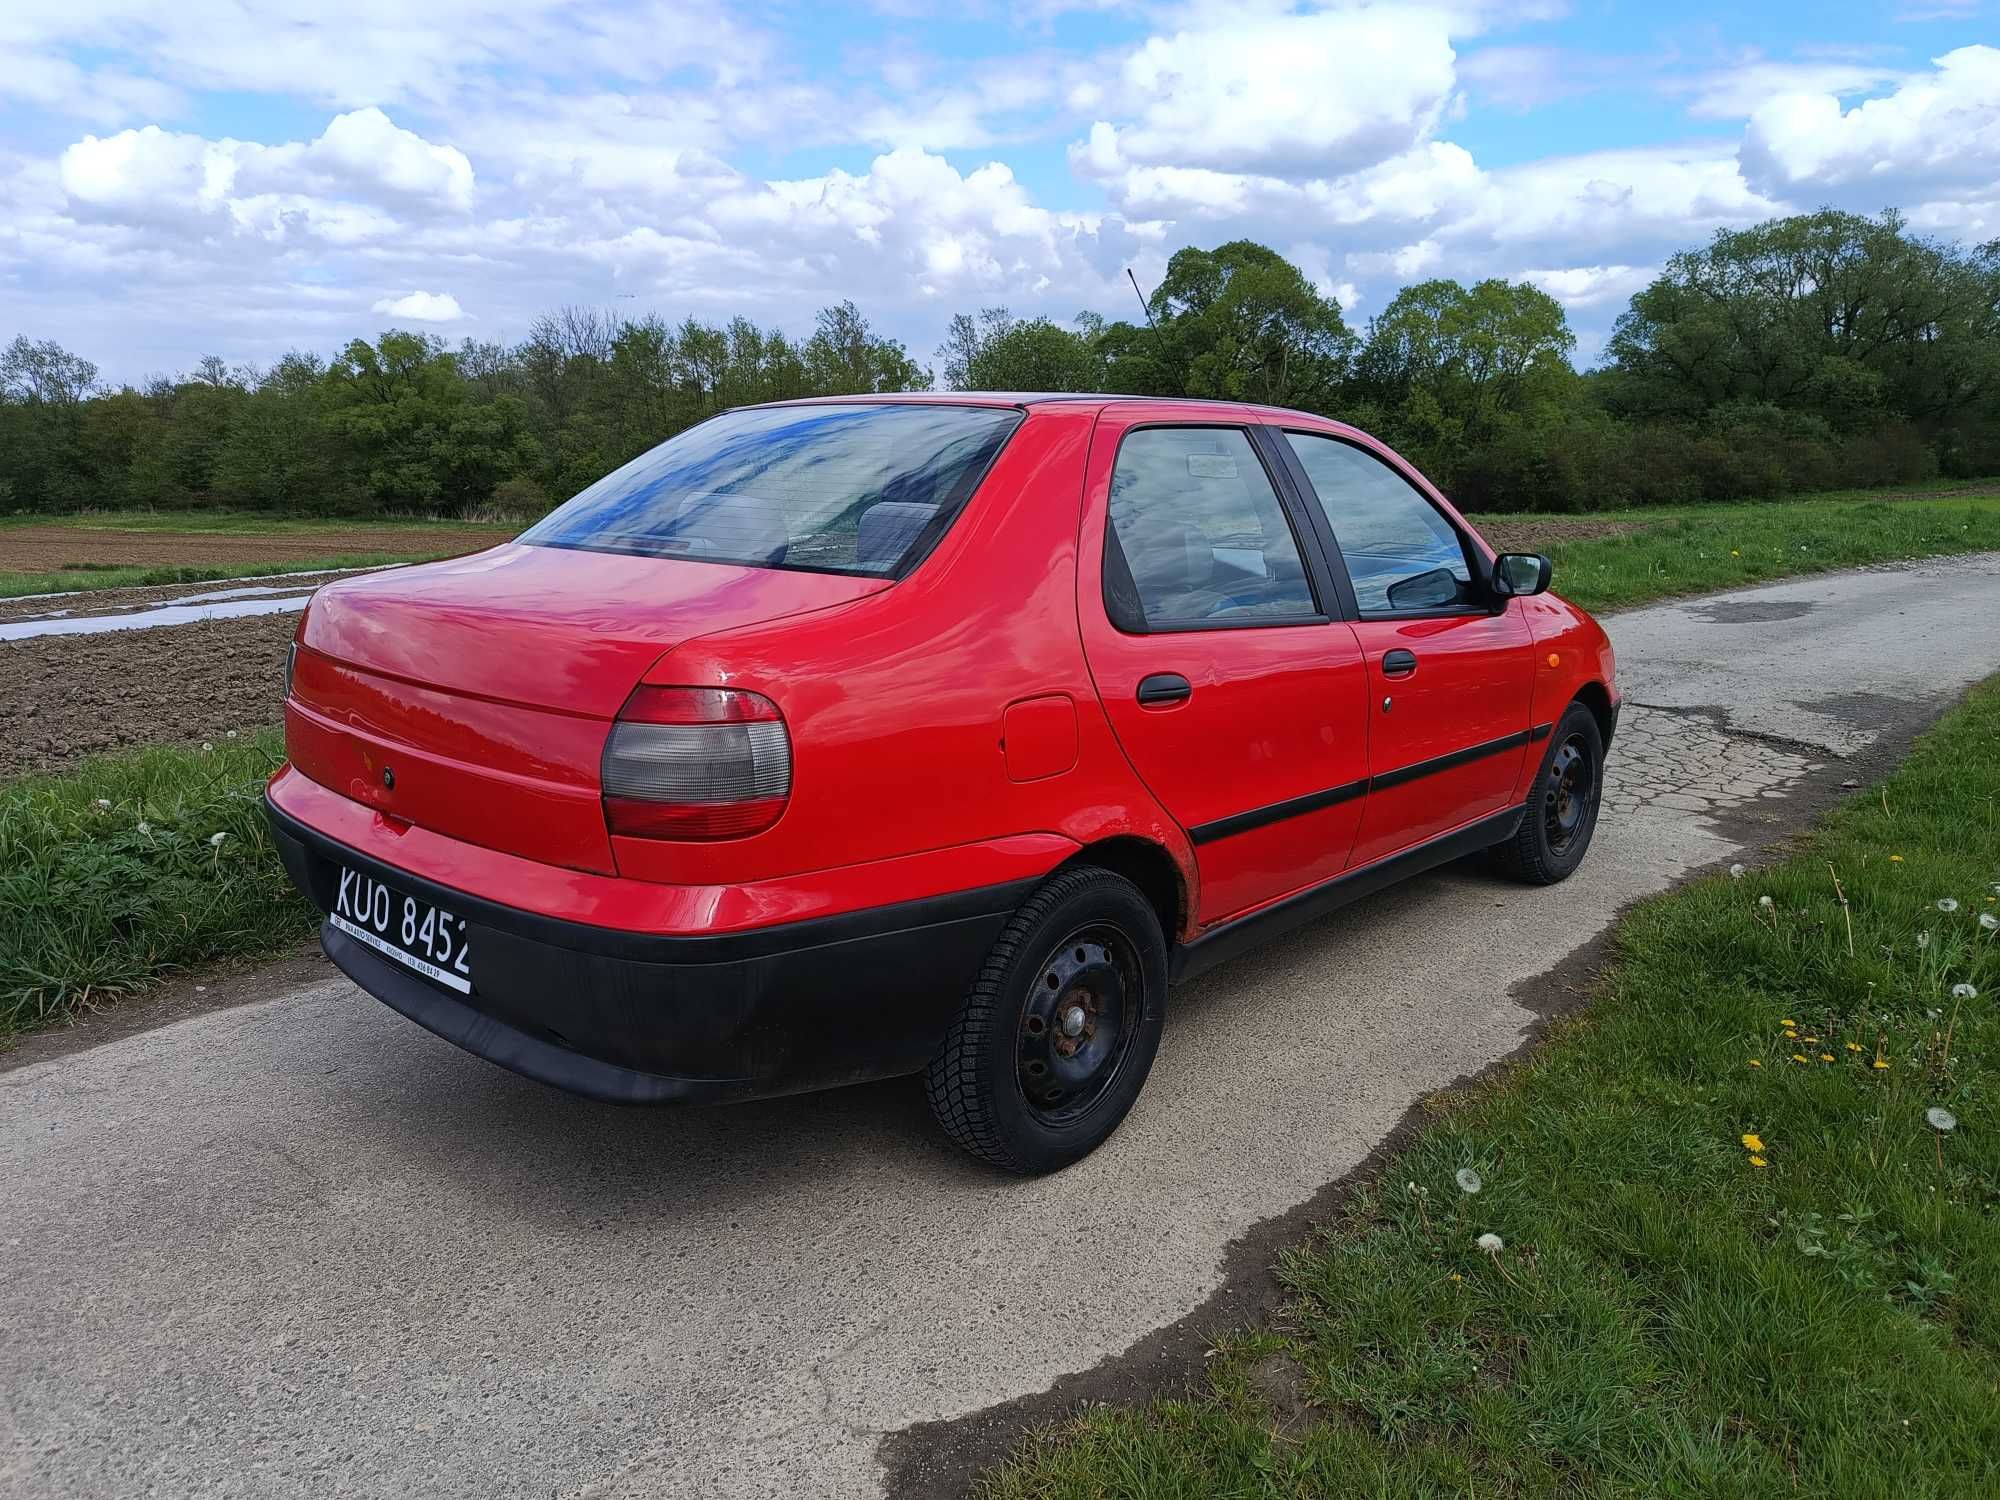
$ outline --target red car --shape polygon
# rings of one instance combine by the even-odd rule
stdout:
[[[1482,850],[1530,881],[1562,880],[1586,853],[1618,709],[1611,644],[1593,619],[1548,592],[1548,559],[1495,553],[1422,476],[1365,433],[1312,415],[1243,405],[1102,396],[955,395],[822,400],[733,410],[686,431],[598,482],[511,543],[461,559],[357,577],[323,587],[300,623],[287,675],[287,763],[269,784],[270,818],[291,879],[323,910],[326,952],[357,984],[442,1037],[524,1075],[608,1101],[735,1100],[919,1072],[945,1132],[999,1168],[1038,1173],[1075,1161],[1116,1129],[1149,1073],[1175,982],[1406,875]]]

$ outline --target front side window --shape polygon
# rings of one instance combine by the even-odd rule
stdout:
[[[1105,562],[1105,595],[1108,614],[1121,629],[1137,631],[1167,627],[1277,623],[1314,618],[1318,612],[1294,536],[1276,492],[1246,433],[1237,428],[1143,428],[1129,433],[1121,444],[1111,482]]]
[[[1287,431],[1286,438],[1304,468],[1336,538],[1362,613],[1477,608],[1479,603],[1459,533],[1423,495],[1386,464],[1367,451],[1330,437]]]
[[[521,536],[523,543],[800,570],[892,576],[931,546],[963,505],[1022,416],[1014,409],[910,403],[797,405],[731,411],[689,429],[588,487]]]

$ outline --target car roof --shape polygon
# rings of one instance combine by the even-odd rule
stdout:
[[[1299,410],[1250,403],[1203,398],[1092,392],[1081,393],[992,391],[952,391],[948,392],[896,392],[808,397],[760,404],[774,407],[831,404],[920,404],[1026,408],[1041,405],[1067,404],[1156,406],[1183,409],[1191,407],[1209,408],[1220,414],[1263,419],[1290,419],[1323,422],[1338,420]]]

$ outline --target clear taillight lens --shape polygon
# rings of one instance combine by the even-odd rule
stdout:
[[[602,761],[602,786],[608,826],[613,834],[664,839],[709,840],[742,837],[769,829],[781,816],[791,792],[791,751],[788,733],[774,703],[760,695],[735,689],[640,687],[627,702],[606,743]]]

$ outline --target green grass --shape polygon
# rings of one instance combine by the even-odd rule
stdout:
[[[179,968],[218,958],[276,952],[312,931],[311,913],[282,873],[259,803],[264,781],[283,757],[279,735],[268,733],[214,743],[212,749],[155,748],[91,761],[63,774],[30,777],[0,786],[0,1037],[58,1022]]]
[[[432,551],[344,554],[302,561],[270,561],[202,566],[92,565],[87,569],[34,572],[0,571],[0,599],[74,591],[93,591],[115,588],[181,584],[386,565],[430,560],[450,554]]]
[[[1848,493],[1778,502],[1594,513],[1578,516],[1497,515],[1475,519],[1532,536],[1537,522],[1628,521],[1642,529],[1622,535],[1552,542],[1543,548],[1555,562],[1554,588],[1590,610],[1637,605],[1664,597],[1738,587],[1791,576],[1936,555],[2000,549],[2000,495],[1885,500]]]
[[[1857,796],[1784,862],[1734,878],[1719,875],[1642,905],[1617,929],[1617,963],[1591,1007],[1505,1076],[1439,1103],[1420,1133],[1316,1238],[1281,1261],[1291,1304],[1272,1324],[1222,1339],[1195,1395],[1139,1407],[1101,1407],[1034,1437],[977,1486],[986,1500],[1062,1497],[1673,1495],[1991,1496],[2000,1489],[2000,938],[1978,925],[2000,878],[2000,686],[1989,684],[1943,721],[1884,787]],[[1926,1123],[1932,1106],[1957,1116],[1949,1135]],[[1463,1167],[1484,1177],[1476,1197],[1454,1184]],[[1475,1244],[1487,1232],[1505,1242],[1495,1255]],[[1740,1138],[1761,1139],[1762,1168]]]

